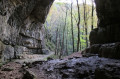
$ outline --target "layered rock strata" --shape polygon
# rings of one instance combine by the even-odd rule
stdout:
[[[98,18],[98,28],[94,29],[90,34],[90,42],[92,46],[91,46],[89,51],[88,52],[92,53],[99,54],[100,58],[101,57],[116,58],[118,58],[116,59],[120,58],[119,44],[120,40],[120,24],[119,20],[120,16],[120,4],[119,6],[120,0],[114,0],[116,1],[110,0],[95,0],[96,5],[96,9]]]
[[[54,0],[0,0],[0,42],[0,54],[2,54],[3,60],[8,60],[6,59],[17,57],[18,54],[27,53],[38,53],[38,54],[42,53],[42,49],[44,49],[44,29],[43,25],[45,21],[50,8]]]

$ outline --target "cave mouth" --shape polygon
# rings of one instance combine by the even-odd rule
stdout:
[[[120,4],[119,6],[120,0],[95,0],[96,6],[95,10],[91,4],[86,3],[82,4],[81,5],[78,1],[78,5],[69,3],[69,0],[64,0],[65,2],[61,4],[61,0],[57,2],[51,7],[53,0],[0,0],[0,55],[3,62],[9,62],[4,64],[0,62],[0,78],[5,79],[13,78],[17,79],[21,79],[23,76],[23,79],[30,79],[28,78],[34,79],[34,78],[38,79],[42,78],[47,79],[65,79],[63,78],[73,79],[120,79],[120,32],[119,34],[120,26],[119,20],[120,16]],[[16,60],[11,61],[14,57],[18,57],[18,61]],[[71,56],[67,56],[74,52],[78,52]],[[96,19],[92,17],[88,18],[90,13],[90,16],[94,15]],[[78,43],[78,37],[80,38],[80,43]],[[34,53],[38,52],[39,56]],[[56,51],[55,52],[48,53],[51,51]],[[84,50],[80,53],[79,50]],[[90,40],[90,46],[88,41],[88,40]],[[51,8],[50,12],[49,12],[50,6]],[[97,18],[98,16],[98,24],[97,22]],[[94,23],[91,20],[94,19]],[[78,27],[81,29],[78,31]],[[21,57],[24,59],[21,61]],[[56,58],[58,60],[52,60]],[[49,11],[48,18],[47,15]],[[95,16],[97,11],[97,16]],[[45,27],[43,26],[45,22]],[[93,23],[93,27],[92,28],[92,23]],[[80,33],[80,37],[78,36]],[[73,40],[74,35],[74,42]],[[23,57],[26,56],[26,58]],[[45,34],[45,39],[44,37]],[[82,57],[81,55],[82,52]]]
[[[61,52],[65,54],[63,55],[73,54],[71,53],[81,51],[83,50],[90,46],[89,37],[91,30],[97,28],[97,19],[95,2],[92,0],[82,0],[84,1],[78,0],[78,7],[76,0],[75,1],[71,0],[55,0],[50,10],[45,23],[45,39],[46,47],[51,50],[54,51],[55,51],[56,54],[59,54]],[[79,33],[78,32],[78,25],[79,27]],[[79,39],[79,43],[78,45],[78,41]],[[79,35],[79,37],[78,38],[78,33]],[[79,22],[79,25],[78,24]]]
[[[82,51],[82,50],[86,49],[86,51],[98,53],[99,52],[98,50],[102,51],[104,47],[100,44],[114,43],[116,44],[110,44],[110,46],[113,45],[113,47],[117,49],[117,53],[118,55],[119,47],[119,43],[115,43],[115,42],[119,42],[119,12],[119,8],[113,6],[115,5],[119,5],[116,3],[120,1],[112,2],[111,0],[111,2],[95,0],[96,6],[95,5],[93,1],[93,5],[89,2],[93,0],[83,0],[82,4],[80,1],[82,0],[78,0],[78,6],[76,1],[70,2],[72,1],[66,0],[57,0],[54,2],[54,0],[45,1],[39,0],[34,1],[34,0],[29,1],[29,0],[24,1],[22,0],[16,0],[10,1],[12,0],[4,1],[6,0],[1,0],[0,3],[0,20],[1,18],[0,25],[1,23],[0,30],[0,51],[4,60],[8,60],[12,58],[17,57],[16,55],[25,54],[36,54],[47,54],[51,51],[55,51],[55,54],[64,55],[68,55],[74,52]],[[86,47],[90,47],[91,50],[87,50]],[[111,17],[106,15],[110,13]],[[116,16],[114,16],[114,13],[116,13]],[[95,43],[95,46],[91,46],[89,45],[94,45]],[[97,21],[97,16],[98,18],[98,24]],[[105,2],[109,4],[107,4],[103,3]],[[50,7],[52,9],[49,11]],[[90,33],[91,29],[93,31]],[[109,45],[104,45],[108,46],[109,49]],[[97,15],[96,17],[96,13],[97,11]],[[116,19],[116,21],[114,20],[112,19]],[[78,44],[78,40],[79,38],[79,42]],[[52,6],[53,1],[54,3]],[[116,57],[119,58],[119,56]],[[45,28],[44,26],[45,23]],[[47,20],[46,19],[47,16]]]
[[[19,0],[13,0],[4,1],[6,0],[1,0],[0,3],[1,4],[0,9],[0,20],[1,18],[0,25],[1,23],[0,30],[0,40],[2,44],[1,45],[3,46],[2,53],[3,60],[8,60],[12,58],[23,58],[23,55],[30,54],[47,54],[51,51],[54,51],[56,55],[57,54],[61,55],[62,54],[58,52],[62,52],[65,56],[65,54],[68,55],[74,52],[79,52],[77,51],[83,50],[89,46],[89,36],[91,29],[96,28],[97,26],[97,19],[95,7],[94,3],[93,1],[93,6],[90,2],[91,0],[87,3],[88,0],[84,0],[84,4],[80,2],[82,0],[78,0],[79,10],[81,12],[78,14],[78,10],[76,0],[75,2],[74,0],[72,4],[69,0],[63,0],[62,2],[58,0],[54,1],[55,0],[48,0],[50,1],[44,0],[35,0],[37,1],[31,0],[32,1],[26,0],[27,1]],[[81,34],[79,38],[80,42],[78,44],[78,37],[77,39],[78,34]],[[79,33],[77,29],[78,23],[80,28]],[[79,21],[78,19],[80,13],[81,14],[80,16],[81,20]],[[72,5],[72,17],[71,14],[71,5]],[[93,19],[89,16],[93,16]],[[71,19],[73,23],[72,25],[71,23]],[[52,5],[53,1],[55,3]],[[47,17],[48,11],[49,15]],[[74,38],[74,41],[71,40]],[[50,7],[51,9],[49,12]],[[89,21],[88,18],[88,16],[89,17]],[[45,28],[44,26],[45,23]],[[93,14],[92,13],[93,10]]]

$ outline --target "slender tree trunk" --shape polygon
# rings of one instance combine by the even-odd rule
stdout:
[[[82,30],[83,30],[81,34],[81,39],[84,39],[83,34],[84,36],[84,23],[82,26]],[[81,41],[81,51],[84,47],[82,46],[84,46],[84,42]]]
[[[56,44],[55,55],[57,55],[58,49],[58,29],[57,27],[56,34]]]
[[[92,13],[91,20],[92,18],[91,22],[92,20],[91,25],[91,30],[93,30],[94,26],[93,27],[94,19],[94,7],[93,0],[91,0],[92,2]]]
[[[88,32],[87,34],[87,28],[85,28],[86,38],[86,47],[88,47],[88,40],[87,36]]]
[[[85,32],[86,38],[85,36],[86,42],[86,47],[88,47],[88,42],[87,33],[88,35],[87,30],[87,20],[86,7],[86,0],[85,1],[83,4],[84,8],[84,22],[85,28]]]
[[[68,36],[68,27],[66,25],[66,54],[68,57],[68,38],[67,40]]]
[[[68,46],[67,40],[67,36],[66,38],[66,55],[68,55],[68,47],[67,44]]]
[[[59,59],[61,59],[62,51],[62,43],[61,38],[62,40],[61,36],[62,37],[60,33],[59,38],[59,49],[60,47],[59,55]]]
[[[62,47],[62,52],[61,57],[64,53],[64,42],[65,30],[67,17],[67,10],[66,8],[66,13],[65,20],[65,24],[63,28],[63,34]]]
[[[59,54],[60,50],[60,30],[58,30],[58,44],[57,51],[58,49],[57,56]]]
[[[59,31],[59,59],[61,59],[62,55],[62,35],[61,31],[64,29],[60,28]],[[62,27],[62,26],[61,25],[61,27]]]
[[[78,24],[77,22],[78,30],[78,36],[77,49],[77,53],[79,50],[79,45],[81,49],[80,37],[80,9],[79,5],[78,0],[76,0],[77,2],[78,14]]]
[[[73,24],[73,16],[72,18],[73,13],[72,10],[73,2],[71,2],[71,26],[72,38],[73,50],[73,52],[75,52],[74,47],[74,37]]]

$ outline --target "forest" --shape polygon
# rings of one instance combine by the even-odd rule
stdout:
[[[0,0],[0,79],[120,79],[120,0]]]
[[[87,0],[82,0],[82,2],[78,2],[81,0],[77,0],[73,1],[71,0],[71,2],[54,2],[51,8],[46,21],[45,24],[45,40],[47,48],[53,51],[55,51],[55,55],[59,56],[60,57],[61,55],[64,56],[72,54],[72,53],[81,51],[90,46],[89,37],[90,31],[97,27],[97,23],[96,8],[95,4],[93,0],[89,0],[91,2],[89,4]]]

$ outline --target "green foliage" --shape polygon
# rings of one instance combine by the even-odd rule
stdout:
[[[56,38],[56,30],[59,29],[58,33],[60,36],[58,40],[60,43],[61,44],[63,40],[62,41],[63,37],[63,28],[65,24],[65,22],[66,10],[68,13],[67,19],[66,26],[65,28],[68,30],[65,30],[65,34],[64,45],[66,45],[66,39],[67,41],[67,45],[68,43],[67,49],[68,47],[68,52],[69,54],[72,53],[72,44],[73,46],[72,42],[71,27],[71,4],[61,3],[54,3],[52,6],[52,7],[47,18],[46,28],[47,28],[49,36],[51,36],[51,42],[48,38],[48,41],[46,41],[46,45],[50,50],[54,50],[55,52]],[[80,21],[80,33],[81,47],[82,45],[81,50],[86,48],[86,42],[85,38],[87,37],[89,42],[89,36],[91,29],[91,20],[92,22],[91,18],[92,14],[91,16],[92,10],[91,12],[92,6],[93,5],[86,5],[86,9],[87,17],[86,16],[87,21],[87,25],[88,26],[84,27],[85,26],[84,21],[84,9],[83,4],[79,4],[80,8],[80,16],[81,20]],[[77,43],[78,37],[77,39],[78,34],[78,30],[77,25],[78,15],[77,6],[75,5],[73,5],[73,16],[72,14],[73,20],[73,26],[74,36],[74,40],[75,50],[77,47]],[[96,10],[94,10],[94,28],[98,27],[97,26],[97,21]],[[85,28],[87,28],[88,34],[89,35],[85,35]],[[61,50],[61,46],[62,47],[60,44],[59,50]],[[66,47],[64,47],[64,52],[66,49]],[[54,59],[54,56],[53,57]]]
[[[60,6],[63,6],[65,4],[60,2],[59,2],[55,3]]]
[[[45,41],[46,47],[52,51],[56,50],[55,49],[55,47],[54,43],[50,42],[49,38],[48,41],[46,38]]]

